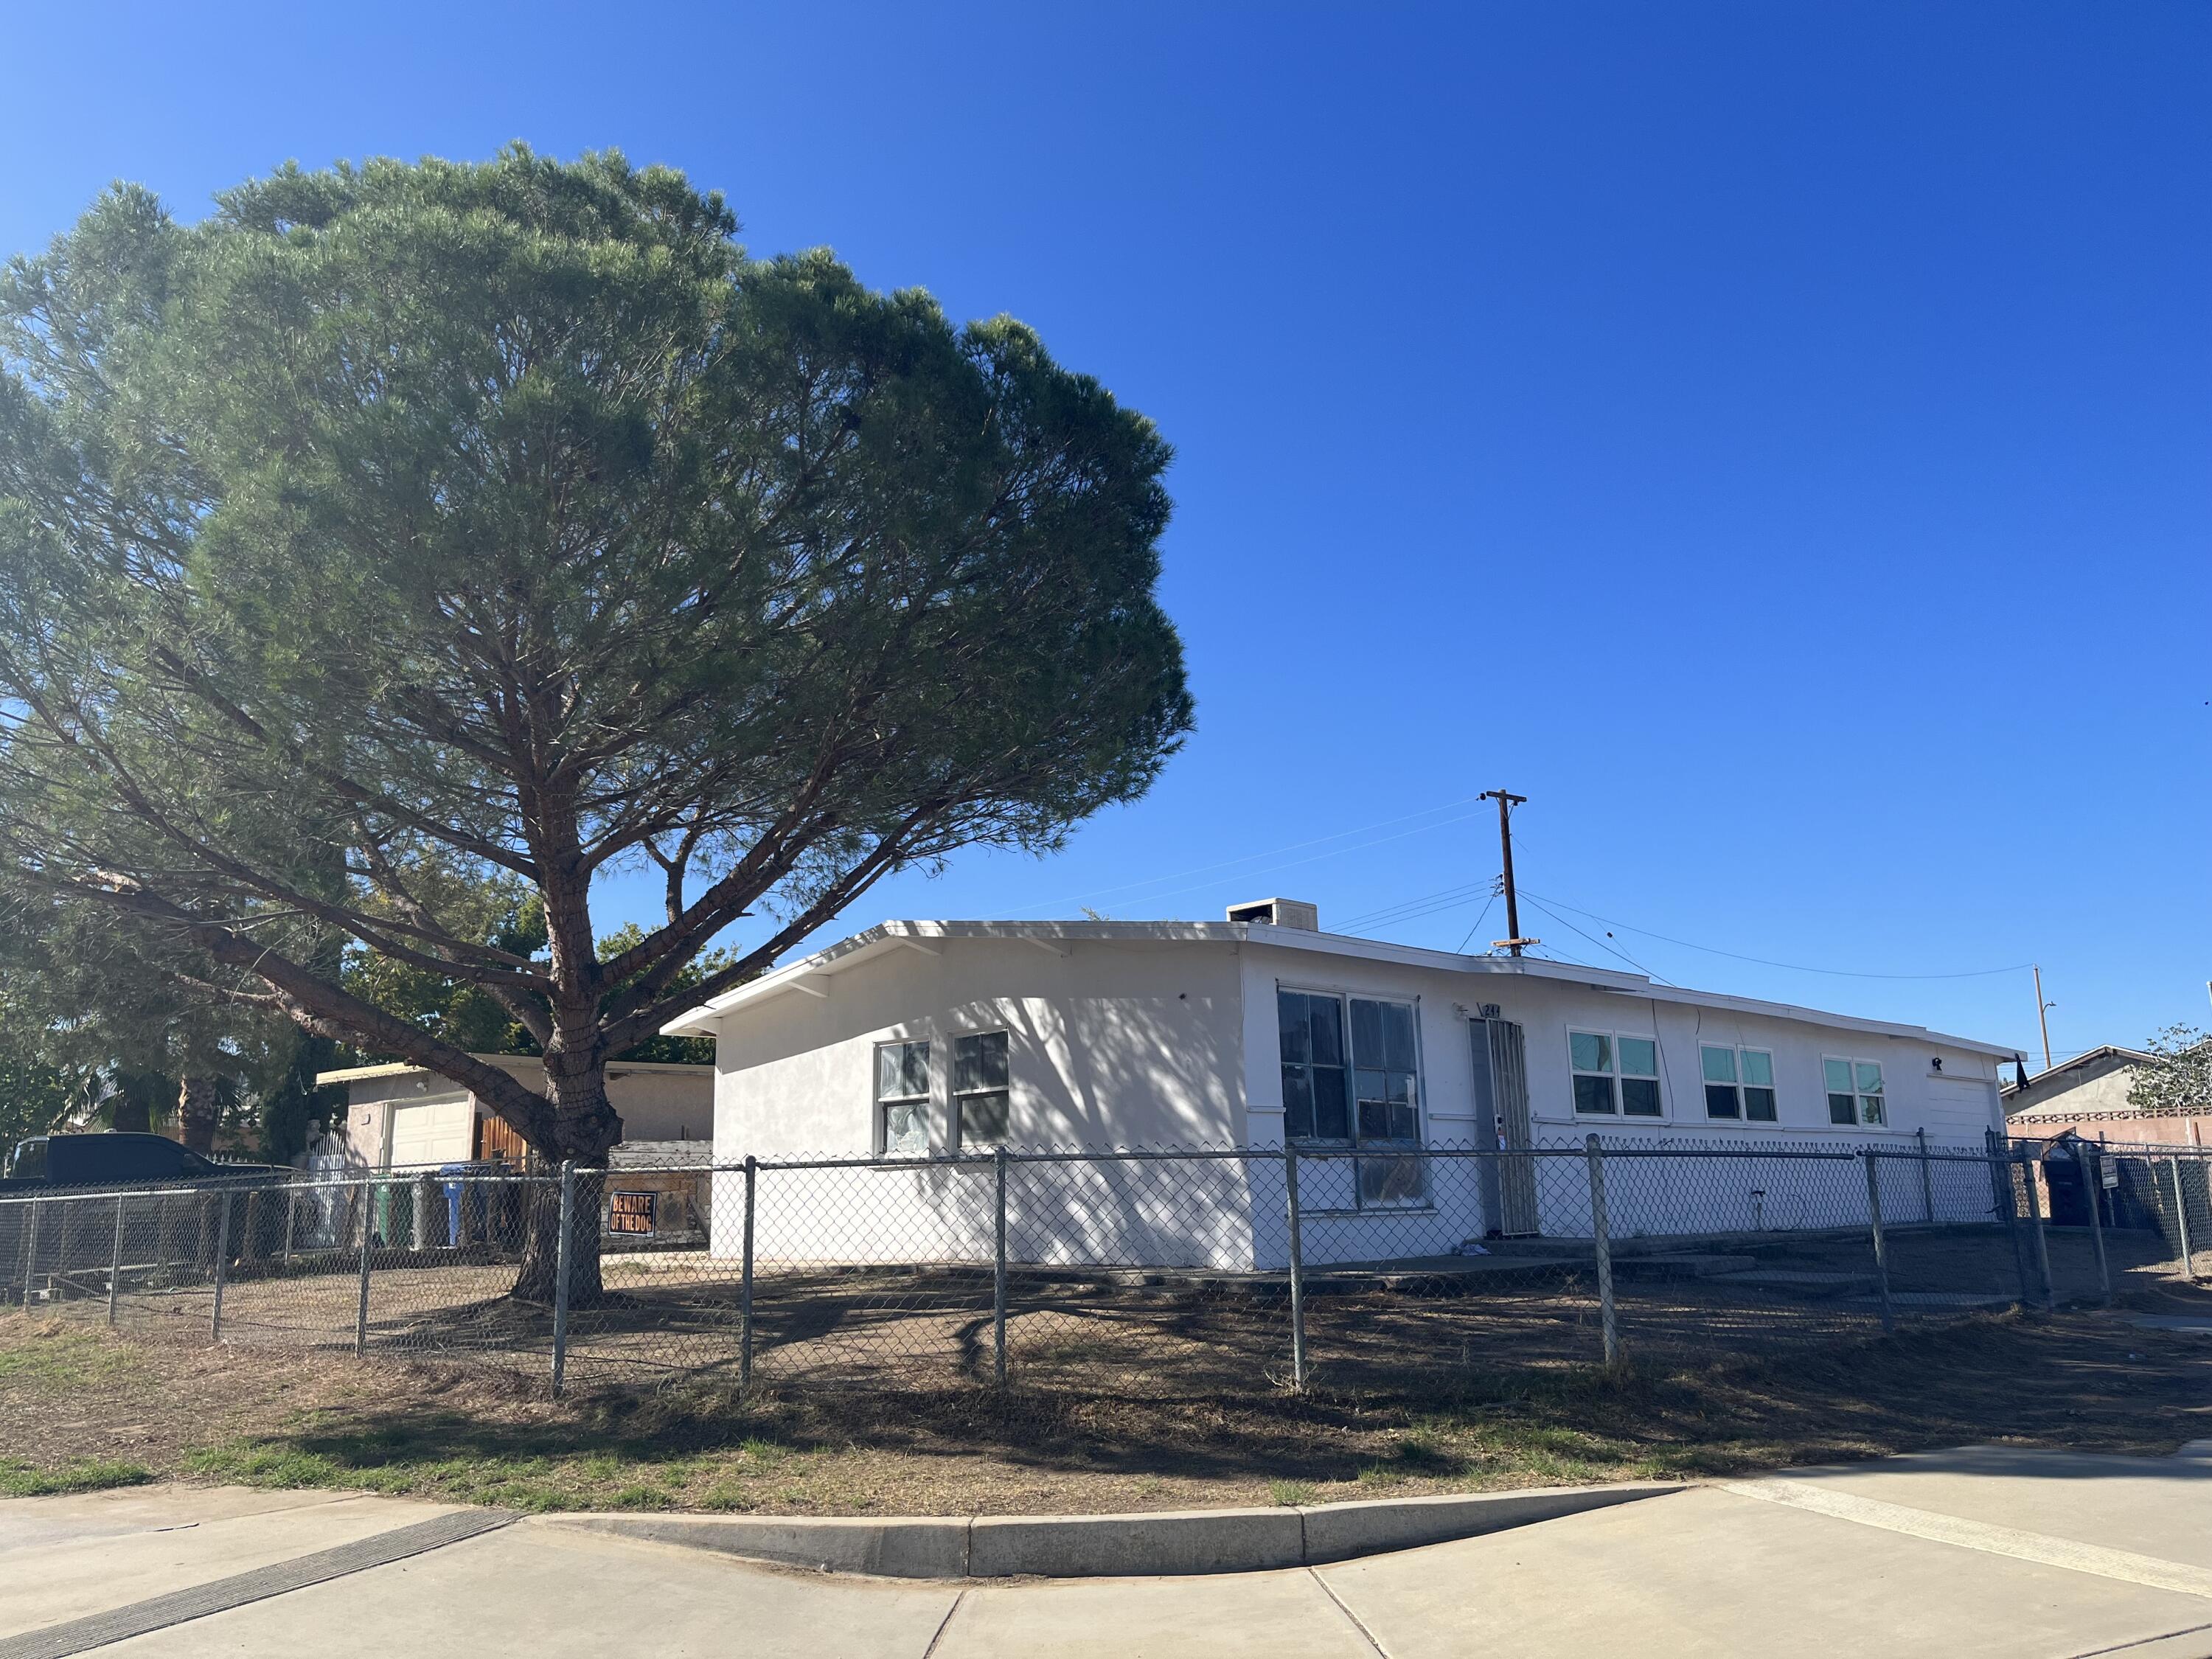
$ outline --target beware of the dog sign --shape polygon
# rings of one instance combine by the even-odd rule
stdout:
[[[655,1231],[655,1211],[657,1194],[648,1191],[611,1191],[609,1195],[608,1231],[612,1233],[651,1234]]]

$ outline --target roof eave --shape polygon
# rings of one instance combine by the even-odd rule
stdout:
[[[1923,1027],[1838,1014],[1804,1006],[1657,985],[1644,975],[1539,958],[1472,956],[1263,923],[1050,921],[896,921],[883,922],[722,994],[660,1027],[663,1036],[714,1036],[722,1015],[804,988],[810,979],[826,979],[894,949],[926,948],[934,940],[967,938],[1051,940],[1243,942],[1464,973],[1472,976],[1514,975],[1586,985],[1595,990],[1684,1005],[1712,1007],[1933,1044],[2001,1060],[2014,1056],[2013,1048],[1935,1031]]]

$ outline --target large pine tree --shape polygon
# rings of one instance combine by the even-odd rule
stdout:
[[[1191,719],[1176,635],[1154,601],[1169,450],[1153,428],[1007,319],[955,327],[926,294],[870,292],[827,252],[753,260],[720,197],[606,154],[562,165],[516,147],[491,162],[283,170],[224,195],[204,221],[180,224],[142,190],[118,187],[42,255],[11,264],[0,294],[0,848],[6,879],[143,929],[162,960],[211,962],[197,988],[283,1012],[310,1030],[413,1060],[471,1088],[547,1158],[600,1163],[619,1133],[604,1068],[686,1005],[757,972],[890,872],[981,842],[1048,849],[1089,813],[1145,792]],[[544,1048],[544,1095],[340,983],[332,940],[483,990]],[[641,866],[659,875],[665,914],[608,958],[594,947],[593,884],[605,872]],[[510,950],[443,896],[519,881],[543,904],[544,951]],[[749,945],[690,985],[685,966],[748,914]],[[518,1289],[545,1292],[553,1241],[540,1230]]]

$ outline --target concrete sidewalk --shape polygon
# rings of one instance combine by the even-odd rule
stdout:
[[[2212,1462],[1970,1449],[1704,1487],[1658,1503],[1632,1504],[1453,1543],[1315,1569],[1175,1578],[937,1583],[830,1577],[529,1521],[91,1649],[70,1646],[70,1624],[194,1585],[258,1583],[257,1570],[438,1516],[439,1507],[332,1495],[166,1488],[0,1504],[0,1659],[69,1651],[176,1656],[301,1651],[336,1656],[451,1650],[600,1658],[607,1653],[981,1659],[981,1656],[1268,1656],[1270,1659],[1428,1659],[1428,1656],[1766,1655],[1820,1649],[1886,1656],[2130,1656],[2135,1659],[2212,1656]]]

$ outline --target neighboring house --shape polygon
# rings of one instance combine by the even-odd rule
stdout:
[[[418,1066],[394,1062],[319,1073],[317,1084],[346,1090],[345,1139],[349,1164],[374,1169],[439,1164],[497,1156],[520,1165],[526,1152],[520,1137],[468,1090]],[[623,1125],[623,1143],[708,1141],[713,1134],[713,1068],[697,1065],[613,1062],[607,1068],[609,1098]],[[533,1056],[480,1054],[474,1058],[501,1066],[532,1091],[545,1090],[543,1061]]]
[[[1322,1155],[1301,1166],[1308,1259],[1351,1260],[1451,1249],[1479,1213],[1478,1234],[1588,1231],[1587,1183],[1540,1161],[1408,1158],[1425,1146],[1562,1147],[1595,1130],[1609,1143],[1805,1146],[1832,1143],[1983,1147],[1987,1131],[2002,1128],[1997,1066],[2012,1050],[1906,1025],[1659,985],[1641,975],[1529,957],[1470,957],[1319,932],[1311,906],[1271,901],[1232,909],[1226,922],[889,921],[716,998],[664,1028],[669,1034],[716,1038],[715,1159],[937,1156],[995,1148],[1304,1147]],[[811,1204],[779,1172],[761,1212],[762,1250],[921,1259],[948,1254],[978,1225],[972,1182],[946,1179],[939,1169],[894,1172],[861,1196],[849,1171],[826,1172]],[[1177,1193],[1158,1193],[1147,1227],[1171,1209],[1191,1255],[1224,1267],[1266,1265],[1279,1255],[1283,1198],[1279,1160],[1173,1165]],[[1153,1173],[1065,1164],[1050,1224],[1010,1221],[1034,1261],[1110,1250]],[[1767,1181],[1759,1199],[1660,1195],[1673,1183],[1650,1181],[1622,1203],[1669,1209],[1642,1223],[1753,1227],[1813,1206]],[[1053,1225],[1091,1236],[1060,1248]]]
[[[2112,1142],[2204,1145],[2212,1128],[2212,1115],[2145,1111],[2130,1104],[2130,1091],[2141,1068],[2155,1063],[2156,1056],[2146,1052],[2106,1044],[2002,1089],[2002,1103],[2012,1135],[2047,1140],[2071,1129],[2089,1139]]]

